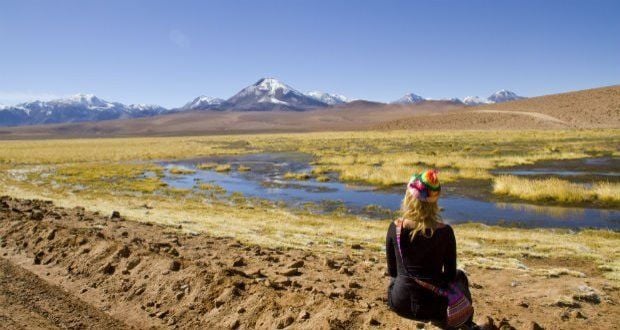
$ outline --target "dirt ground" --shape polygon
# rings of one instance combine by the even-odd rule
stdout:
[[[390,329],[433,328],[428,324],[403,319],[389,311],[385,303],[387,279],[383,254],[355,246],[346,247],[337,255],[312,250],[276,249],[241,243],[231,237],[212,237],[209,233],[193,234],[184,232],[182,227],[167,227],[124,220],[121,213],[97,214],[81,208],[63,209],[45,201],[16,199],[0,197],[0,327],[10,329],[29,328],[142,328],[315,329],[384,328]],[[551,278],[535,277],[512,270],[488,270],[472,268],[466,270],[470,279],[476,312],[475,320],[489,329],[618,329],[620,318],[620,290],[618,284],[595,275],[585,278],[563,277]],[[570,259],[540,262],[558,262],[589,274],[596,274],[589,264],[571,264]]]

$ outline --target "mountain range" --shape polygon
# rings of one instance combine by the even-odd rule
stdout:
[[[351,102],[348,98],[342,95],[315,91],[303,93],[274,78],[263,78],[255,83],[243,89],[227,100],[206,96],[199,96],[179,108],[167,109],[158,105],[138,104],[127,105],[117,102],[109,102],[101,99],[91,94],[78,94],[70,97],[48,101],[38,101],[21,103],[14,106],[6,106],[0,105],[0,126],[13,126],[79,122],[137,118],[194,110],[235,111],[270,111],[275,110],[298,111],[335,106]],[[505,102],[525,98],[506,90],[500,90],[484,100],[477,97],[468,97],[462,100],[456,98],[440,100],[455,104],[474,105]],[[413,93],[410,93],[391,103],[403,105],[436,101],[438,100],[427,99]]]

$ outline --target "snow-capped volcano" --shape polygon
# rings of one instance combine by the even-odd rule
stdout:
[[[65,98],[44,102],[42,102],[49,106],[55,106],[59,107],[64,106],[82,106],[94,110],[108,109],[117,106],[118,104],[108,102],[100,99],[92,94],[78,94]]]
[[[525,97],[520,96],[513,92],[508,90],[503,89],[501,90],[496,92],[487,98],[492,103],[498,103],[516,100],[523,99],[525,99]]]
[[[348,103],[350,100],[346,97],[342,95],[338,94],[334,94],[317,91],[312,91],[307,93],[306,94],[306,95],[324,103],[330,105],[334,105]]]
[[[390,103],[395,104],[414,104],[422,102],[426,100],[426,99],[416,94],[412,93],[409,93],[398,99]]]
[[[116,119],[134,118],[161,114],[167,111],[165,108],[155,105],[138,104],[126,105],[116,102],[109,102],[101,99],[92,94],[78,94],[65,98],[47,101],[39,101],[27,102],[8,107],[0,108],[0,126],[27,125],[74,122],[93,121]]]
[[[204,110],[216,108],[224,102],[225,100],[218,98],[211,97],[202,95],[198,97],[184,105],[181,109],[184,110]]]
[[[254,84],[243,89],[220,106],[224,109],[239,110],[302,110],[319,107],[325,107],[327,104],[312,97],[308,96],[293,88],[273,78],[262,78]]]
[[[491,103],[488,99],[484,99],[477,96],[466,96],[462,101],[465,105],[469,105],[470,106],[475,105],[479,105],[484,104]]]
[[[494,93],[486,99],[481,98],[477,96],[469,96],[463,99],[463,103],[469,106],[488,104],[499,103],[517,100],[523,99],[527,98],[518,95],[514,92],[503,89]]]

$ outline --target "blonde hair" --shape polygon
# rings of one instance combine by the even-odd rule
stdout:
[[[401,207],[401,216],[403,221],[406,219],[411,221],[412,224],[408,224],[406,227],[411,229],[410,236],[412,241],[414,237],[420,231],[425,237],[430,237],[433,235],[434,231],[442,221],[441,217],[439,213],[439,208],[437,202],[426,202],[418,200],[407,188]],[[430,235],[426,236],[426,232],[430,230]]]

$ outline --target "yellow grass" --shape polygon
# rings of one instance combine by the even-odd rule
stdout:
[[[541,179],[528,179],[507,175],[494,178],[494,192],[498,194],[504,194],[518,197],[525,200],[540,201],[550,200],[569,203],[584,202],[599,200],[605,202],[620,202],[620,183],[600,182],[594,183],[592,187],[555,178]]]
[[[229,164],[222,164],[217,166],[213,169],[218,172],[227,172],[231,170],[231,165]]]
[[[176,175],[180,175],[191,174],[195,173],[195,170],[185,168],[181,167],[174,167],[169,170],[170,173]]]
[[[247,172],[251,170],[251,168],[243,165],[239,165],[237,168],[237,171],[242,172]]]
[[[202,163],[197,166],[198,169],[206,170],[210,170],[213,169],[219,165],[216,163],[210,162],[206,162],[208,163]]]
[[[289,180],[307,180],[311,177],[309,173],[303,172],[288,172],[284,174],[283,178]]]

